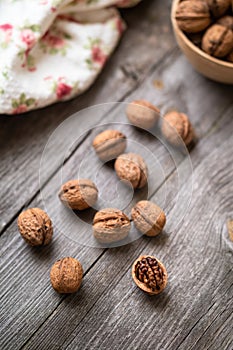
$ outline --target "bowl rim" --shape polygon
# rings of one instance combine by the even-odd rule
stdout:
[[[186,44],[188,46],[194,51],[198,54],[200,55],[207,60],[211,61],[216,64],[226,68],[232,68],[233,70],[233,63],[221,60],[211,56],[206,53],[195,45],[184,33],[179,27],[176,20],[175,15],[176,9],[180,0],[173,0],[172,5],[171,16],[171,20],[174,28],[178,33]]]

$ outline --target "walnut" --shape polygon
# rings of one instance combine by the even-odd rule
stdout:
[[[228,16],[224,16],[219,19],[218,20],[216,23],[221,25],[227,28],[232,30],[233,32],[233,16],[227,15]]]
[[[205,29],[210,25],[211,21],[210,11],[208,5],[204,1],[200,0],[186,0],[188,1],[183,1],[178,4],[175,16],[178,25],[181,30],[187,33],[196,33],[201,31]]]
[[[58,293],[74,293],[80,288],[82,280],[83,274],[83,269],[81,263],[77,259],[70,257],[66,257],[61,259],[54,263],[51,269],[50,274],[50,278],[52,286]]]
[[[130,185],[130,184],[135,188],[141,188],[145,186],[147,184],[148,172],[147,166],[144,160],[140,155],[133,153],[126,153],[128,154],[123,154],[118,157],[116,161],[114,166],[117,174],[120,179],[126,182],[126,184]]]
[[[101,160],[106,162],[115,159],[121,154],[125,151],[126,146],[127,142],[126,141],[126,137],[124,134],[117,130],[106,130],[101,133],[97,135],[93,141],[93,146],[97,155]]]
[[[227,55],[232,51],[233,47],[233,32],[229,29],[223,26],[218,24],[214,24],[206,31],[203,37],[202,42],[202,47],[203,51],[204,51],[210,55],[216,57],[221,58]]]
[[[231,2],[231,0],[207,0],[207,3],[209,7],[211,14],[216,18],[220,17],[221,16],[226,13],[226,12],[230,6]]]
[[[136,227],[136,228],[144,234],[151,237],[156,236],[160,233],[165,225],[166,221],[166,216],[162,209],[154,203],[149,201],[143,200],[141,201],[140,201],[132,208],[131,212],[131,216]]]
[[[53,234],[53,230],[52,223],[48,215],[44,211],[39,208],[30,208],[20,214],[18,218],[18,225],[19,231],[21,235],[28,244],[34,246],[46,245],[50,243]]]
[[[145,100],[137,100],[133,101],[129,104],[128,105],[126,109],[126,114],[130,122],[137,127],[144,129],[148,129],[152,128],[156,124],[159,119],[160,115],[160,110],[155,106],[149,102]]]
[[[118,209],[112,208],[106,208],[97,212],[94,218],[93,223],[93,234],[96,239],[100,242],[105,244],[112,243],[122,240],[128,236],[130,229],[131,224],[129,219],[125,213]]]
[[[83,210],[93,206],[96,202],[98,197],[98,189],[92,181],[88,179],[80,179],[78,180],[71,180],[63,184],[58,195],[61,201],[65,206],[69,207],[74,210]]]
[[[145,292],[150,295],[155,295],[160,293],[163,291],[167,284],[168,277],[166,269],[164,265],[158,259],[154,257],[149,255],[141,256],[134,262],[132,269],[132,276],[135,283],[139,288]]]
[[[194,131],[194,130],[186,114],[175,111],[171,111],[166,114],[163,119],[162,127],[162,131],[163,135],[168,141],[170,143],[175,146],[180,146],[181,144],[182,139],[186,146],[190,146],[194,142],[196,137]]]

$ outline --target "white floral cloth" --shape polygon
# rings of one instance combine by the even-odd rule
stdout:
[[[93,82],[101,70],[109,56],[116,46],[125,28],[125,24],[114,6],[121,7],[132,6],[142,0],[14,0],[0,0],[0,114],[17,114],[48,105],[60,100],[67,100],[85,91]]]

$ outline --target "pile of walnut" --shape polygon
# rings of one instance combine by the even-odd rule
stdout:
[[[175,16],[178,25],[181,30],[186,33],[190,40],[201,49],[208,54],[217,58],[227,60],[225,61],[233,62],[233,16],[231,4],[231,0],[181,0],[177,8]]]
[[[142,200],[133,207],[131,213],[131,219],[119,209],[113,208],[104,208],[97,212],[93,219],[93,237],[103,244],[109,244],[123,240],[129,235],[132,220],[135,226],[141,233],[150,237],[157,236],[164,228],[166,221],[166,215],[160,207],[151,201]],[[127,137],[121,132],[117,130],[105,130],[96,136],[93,141],[93,148],[102,162],[115,161],[115,170],[119,178],[134,189],[139,189],[147,185],[148,169],[144,160],[139,154],[131,153],[124,153],[127,146]],[[20,233],[27,243],[33,246],[41,246],[49,244],[52,240],[53,230],[52,222],[47,214],[39,208],[29,208],[18,216],[18,227]],[[163,291],[167,283],[167,273],[163,264],[153,256],[146,255],[138,258],[133,265],[132,272],[133,279],[137,286],[150,295],[158,294]],[[98,190],[94,182],[89,179],[73,179],[62,185],[58,195],[60,200],[63,205],[73,210],[80,211],[93,207],[98,199]],[[50,278],[53,288],[60,293],[72,293],[77,291],[81,285],[83,274],[83,269],[81,264],[78,260],[71,257],[66,257],[55,262],[50,271]],[[174,146],[178,147],[184,143],[188,148],[195,140],[195,133],[187,115],[176,111],[169,111],[162,119],[161,131],[165,139]],[[160,113],[159,109],[147,101],[143,100],[137,100],[128,104],[126,114],[131,124],[144,129],[150,129],[158,124]]]

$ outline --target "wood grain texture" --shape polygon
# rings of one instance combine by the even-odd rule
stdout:
[[[196,167],[193,176],[181,190],[183,199],[186,197],[193,181],[195,190],[192,197],[192,203],[181,227],[170,234],[166,232],[154,239],[143,238],[128,246],[106,251],[95,266],[88,273],[85,280],[85,298],[82,293],[72,297],[68,304],[62,303],[23,349],[30,349],[36,346],[40,349],[46,349],[49,344],[52,349],[108,349],[110,345],[112,349],[220,349],[231,349],[233,344],[232,323],[233,272],[232,268],[233,258],[232,250],[233,246],[228,237],[226,227],[226,218],[233,209],[233,197],[229,189],[233,184],[231,174],[233,170],[232,156],[233,138],[228,138]],[[135,258],[141,254],[156,255],[166,265],[169,275],[169,284],[165,292],[157,297],[149,297],[141,292],[132,282],[130,267]],[[165,210],[175,221],[176,215],[173,211],[173,200]],[[163,186],[153,198],[157,200],[163,195]],[[89,304],[89,311],[83,319],[83,306]],[[184,210],[186,203],[184,199],[180,204],[180,210]],[[208,148],[207,138],[200,146]],[[219,136],[213,134],[213,138],[223,137],[224,133],[220,131]],[[170,177],[168,186],[173,187],[173,177]],[[233,123],[228,124],[232,131]]]
[[[232,179],[232,142],[233,122],[232,87],[216,84],[195,73],[186,60],[174,46],[174,40],[169,28],[169,7],[161,1],[145,1],[137,8],[122,12],[131,25],[119,48],[94,86],[85,94],[79,98],[19,117],[1,117],[0,122],[1,156],[0,175],[2,235],[0,240],[1,274],[0,348],[4,350],[17,349],[131,349],[195,349],[233,350],[232,330],[232,244],[229,240],[225,223],[233,216]],[[182,155],[178,160],[186,183],[180,190],[177,203],[178,173],[173,160],[163,145],[151,135],[121,124],[127,122],[122,105],[107,109],[100,115],[101,123],[96,120],[98,127],[83,136],[67,154],[63,170],[64,180],[76,176],[78,166],[85,156],[89,155],[89,164],[85,165],[84,172],[92,178],[94,165],[100,165],[93,152],[89,152],[91,142],[98,131],[103,129],[113,121],[118,121],[117,127],[126,133],[129,140],[128,149],[132,151],[135,141],[148,149],[155,158],[152,163],[149,154],[144,154],[149,166],[151,183],[149,195],[166,210],[168,221],[165,232],[153,240],[145,237],[123,247],[106,250],[82,246],[69,239],[56,226],[53,243],[49,246],[39,249],[28,247],[22,240],[17,231],[15,216],[22,207],[45,205],[39,193],[38,166],[45,144],[53,130],[72,113],[93,104],[115,100],[130,101],[137,98],[145,98],[159,106],[163,113],[172,108],[178,109],[188,114],[197,131],[199,142],[190,154],[194,170],[192,185],[185,159]],[[157,298],[148,298],[135,287],[130,276],[131,263],[142,253],[155,254],[165,263],[170,276],[168,289]],[[85,273],[83,285],[77,294],[65,297],[57,295],[51,288],[49,280],[49,270],[54,261],[65,256],[76,256],[83,265]],[[67,145],[67,135],[63,135],[59,143],[54,145],[50,152],[55,154],[47,164],[47,172],[43,178],[43,187],[46,194],[46,205],[58,224],[62,209],[57,194],[59,180],[60,150]],[[94,177],[101,191],[100,207],[107,200],[117,205],[123,205],[117,198],[116,176],[111,167],[104,166]],[[91,232],[91,228],[79,222],[79,237]],[[81,215],[82,221],[91,223],[94,210]],[[138,191],[134,201],[147,195],[146,191]],[[187,200],[193,187],[191,207]],[[70,226],[69,236],[75,238],[75,233]]]
[[[50,342],[54,349],[59,348],[60,336],[62,332],[64,338],[68,337],[83,317],[90,312],[93,306],[104,292],[104,288],[109,284],[114,283],[115,273],[119,274],[119,282],[124,273],[121,263],[127,268],[144,246],[145,240],[138,240],[131,245],[119,249],[121,253],[117,257],[118,263],[103,260],[99,268],[101,272],[93,272],[96,279],[91,276],[86,279],[80,292],[75,297],[61,298],[52,291],[49,282],[49,269],[54,261],[63,256],[70,255],[80,258],[86,272],[104,251],[90,248],[80,247],[62,235],[55,231],[55,240],[51,246],[38,251],[26,246],[17,232],[15,222],[3,235],[1,241],[1,252],[4,263],[1,274],[2,282],[5,287],[2,291],[2,302],[4,306],[2,310],[2,320],[7,317],[2,328],[2,346],[10,349],[12,344],[15,349],[17,339],[18,347],[25,342],[48,317],[47,323],[41,329],[41,333],[36,333],[28,348],[32,348],[40,344],[39,339],[43,340],[42,348],[46,348]],[[212,146],[219,146],[232,131],[232,106],[226,113],[215,126],[215,130],[208,134],[197,146],[193,151],[192,156],[193,165],[197,166],[208,154]],[[167,201],[172,203],[173,196],[176,191],[176,174],[169,185],[170,192],[167,197]],[[56,200],[54,189],[48,183],[47,188],[52,205]],[[163,186],[160,191],[161,197],[157,192],[154,198],[157,203],[163,202]],[[103,272],[102,268],[109,266],[116,266],[108,271]],[[68,314],[71,322],[65,323]],[[72,168],[67,162],[67,166],[70,172]],[[50,330],[45,338],[46,329]],[[113,253],[107,253],[111,258]],[[57,211],[56,204],[53,211]],[[38,285],[38,272],[40,276]],[[115,179],[110,179],[114,184]],[[39,202],[32,205],[40,205]],[[144,135],[146,141],[148,136]],[[82,147],[79,152],[82,154]],[[119,250],[115,249],[114,254]],[[99,260],[96,265],[99,266]],[[18,294],[20,289],[22,293]]]
[[[1,198],[0,203],[0,231],[2,231],[8,223],[32,197],[39,189],[38,168],[44,147],[50,134],[69,116],[80,110],[96,104],[122,100],[143,80],[153,66],[157,64],[175,45],[170,24],[168,20],[170,7],[164,5],[159,1],[144,1],[137,7],[123,11],[123,15],[128,25],[128,29],[122,39],[120,45],[107,64],[104,70],[90,90],[81,96],[70,101],[61,103],[20,116],[0,116],[0,176],[1,180],[0,185]],[[52,158],[48,167],[48,179],[56,169],[56,159]],[[57,151],[66,145],[67,135],[65,135],[57,146]],[[140,59],[138,54],[140,50]]]

